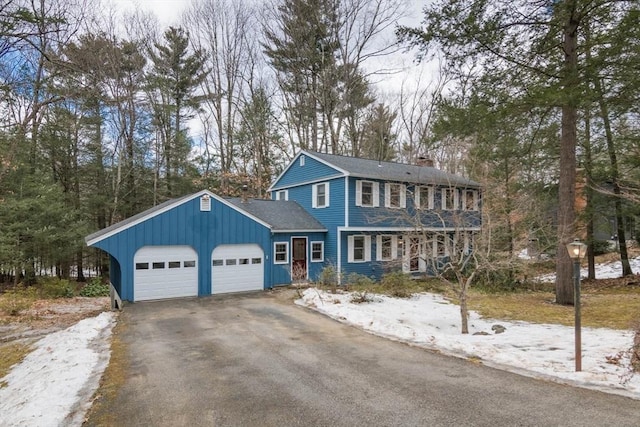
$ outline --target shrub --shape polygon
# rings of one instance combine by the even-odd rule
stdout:
[[[413,279],[408,275],[399,271],[397,272],[387,273],[382,276],[380,283],[385,292],[394,297],[403,298],[407,298],[411,297],[413,293],[412,290],[414,286]]]
[[[613,246],[611,242],[604,240],[597,240],[593,241],[593,247],[594,255],[603,255],[609,253],[613,251]]]
[[[512,269],[501,269],[497,270],[487,271],[480,274],[475,278],[472,284],[473,287],[480,291],[489,293],[502,292],[513,292],[520,289],[524,290],[521,281],[517,278],[520,276],[516,270]]]
[[[352,293],[351,297],[350,302],[356,304],[372,302],[372,299],[368,294],[366,290],[362,290],[364,291],[357,291]]]
[[[350,273],[346,278],[345,282],[349,286],[361,289],[369,290],[375,285],[375,281],[369,277],[361,274],[355,273]]]
[[[75,290],[69,281],[65,279],[61,279],[57,277],[47,277],[40,280],[40,293],[42,298],[70,298],[75,296]]]
[[[338,278],[336,270],[332,265],[328,265],[322,269],[319,279],[319,283],[322,288],[329,289],[332,293],[336,293],[337,290]]]
[[[85,297],[96,297],[109,296],[110,292],[109,286],[107,283],[103,282],[101,278],[96,277],[92,279],[81,289],[79,295]]]

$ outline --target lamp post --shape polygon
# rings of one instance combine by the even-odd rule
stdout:
[[[578,372],[582,370],[581,339],[581,317],[580,294],[580,261],[585,255],[588,247],[578,239],[575,239],[572,243],[567,244],[567,248],[569,256],[573,261],[574,265],[573,277],[574,281],[574,299],[575,321],[575,371]]]

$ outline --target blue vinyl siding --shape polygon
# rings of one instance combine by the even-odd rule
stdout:
[[[300,167],[299,156],[294,161],[279,179],[272,186],[273,189],[285,188],[290,186],[331,177],[342,176],[341,172],[335,169],[306,155],[305,156],[305,165]],[[290,195],[288,200],[292,200]],[[275,198],[275,194],[271,197]]]
[[[273,257],[271,257],[272,271],[272,283],[274,286],[291,284],[291,277],[290,272],[292,256],[292,238],[303,237],[307,237],[307,256],[308,276],[311,281],[316,281],[326,264],[326,252],[328,247],[325,240],[326,233],[315,232],[313,233],[278,233],[273,235],[273,242],[288,242],[289,246],[289,258],[287,264],[274,264]],[[311,242],[321,241],[324,242],[325,254],[325,262],[311,262]]]
[[[356,181],[362,178],[349,177],[349,227],[414,227],[419,221],[424,228],[461,227],[460,220],[464,219],[464,226],[473,227],[479,227],[481,223],[480,211],[471,211],[463,212],[459,210],[453,211],[442,211],[442,188],[436,187],[434,193],[434,210],[416,210],[414,202],[415,185],[406,183],[406,209],[394,209],[385,207],[385,181],[377,181],[379,186],[379,207],[368,207],[356,206]]]
[[[100,241],[93,245],[110,254],[120,266],[120,284],[113,283],[123,300],[133,300],[133,262],[136,251],[144,246],[169,245],[188,245],[198,253],[198,292],[199,296],[211,294],[211,255],[216,246],[224,244],[235,244],[256,243],[263,249],[265,256],[264,268],[265,288],[271,287],[271,263],[265,260],[271,256],[271,234],[268,228],[213,198],[211,212],[200,212],[200,201],[197,197],[167,211]],[[112,271],[113,281],[118,281],[116,272]],[[112,269],[115,263],[111,262]]]

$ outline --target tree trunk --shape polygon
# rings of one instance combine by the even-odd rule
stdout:
[[[591,147],[591,125],[589,106],[585,110],[585,140],[583,145],[584,151],[584,161],[586,180],[585,194],[586,200],[586,242],[587,246],[588,276],[589,279],[595,279],[595,265],[594,242],[594,223],[593,188],[592,167],[593,167]]]
[[[461,290],[459,295],[460,303],[461,327],[461,334],[469,334],[468,327],[468,313],[467,298],[466,285],[461,285]]]
[[[616,152],[609,117],[608,109],[604,99],[603,89],[600,81],[597,77],[594,82],[600,110],[604,126],[611,169],[611,178],[613,185],[615,211],[617,231],[617,237],[619,245],[622,268],[622,276],[633,275],[629,262],[626,241],[621,193],[619,182],[619,171]]]
[[[573,305],[574,301],[572,276],[573,272],[572,263],[566,248],[566,244],[573,240],[575,229],[575,191],[576,169],[577,115],[577,95],[579,83],[577,68],[578,63],[577,46],[577,36],[578,22],[575,11],[576,5],[575,0],[566,2],[564,9],[566,16],[563,33],[563,48],[565,55],[563,67],[564,74],[562,90],[566,93],[562,109],[559,175],[558,223],[557,234],[558,245],[556,255],[556,303],[564,305]]]

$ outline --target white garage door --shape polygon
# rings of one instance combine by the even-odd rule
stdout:
[[[139,249],[134,256],[134,301],[161,299],[198,295],[198,279],[197,254],[195,250],[189,246],[146,246]]]
[[[212,293],[214,294],[258,290],[264,289],[264,255],[262,249],[256,244],[242,244],[240,245],[221,245],[215,248],[212,254]]]

